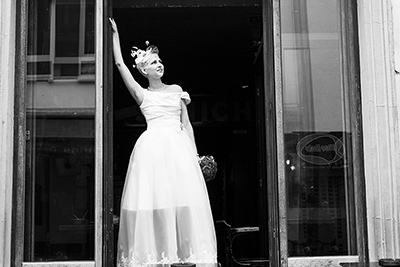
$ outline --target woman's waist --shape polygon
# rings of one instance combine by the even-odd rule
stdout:
[[[155,119],[152,119],[147,121],[147,129],[158,128],[168,128],[181,129],[181,123],[179,119],[167,118],[159,118]]]

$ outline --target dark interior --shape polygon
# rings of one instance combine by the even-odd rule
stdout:
[[[121,4],[114,5],[113,16],[118,25],[121,41],[121,46],[125,62],[129,66],[134,62],[129,53],[132,45],[144,49],[146,40],[160,48],[160,56],[165,66],[164,84],[178,84],[191,95],[192,102],[188,107],[195,134],[199,155],[213,155],[218,163],[218,171],[216,179],[207,183],[213,213],[215,221],[223,220],[235,227],[260,225],[260,194],[258,186],[259,180],[257,150],[258,144],[257,115],[262,108],[256,98],[256,71],[255,64],[262,37],[261,6],[256,4],[238,6],[180,7],[128,7]],[[125,88],[117,70],[114,68],[113,95],[114,123],[114,202],[115,214],[119,214],[120,198],[130,154],[138,137],[145,129],[144,119],[133,99]],[[238,238],[235,253],[240,257],[254,257],[260,254],[260,235],[257,233]],[[147,87],[147,81],[133,68],[132,73],[143,87]]]

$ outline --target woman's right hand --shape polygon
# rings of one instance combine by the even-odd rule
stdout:
[[[113,33],[117,33],[118,31],[116,23],[114,19],[113,18],[109,18],[109,22],[112,29]]]

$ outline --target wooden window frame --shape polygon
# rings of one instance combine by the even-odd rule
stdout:
[[[363,144],[361,100],[361,89],[359,55],[357,9],[357,0],[340,0],[341,25],[340,28],[343,37],[341,41],[341,57],[344,63],[342,65],[347,66],[343,70],[343,84],[349,99],[349,115],[351,123],[352,140],[351,141],[351,150],[354,182],[353,187],[354,200],[352,208],[355,214],[354,218],[356,226],[357,255],[345,256],[336,256],[318,257],[319,262],[324,258],[329,261],[336,260],[340,262],[357,262],[365,264],[369,262],[367,230],[366,203],[366,193],[364,169]],[[275,242],[278,249],[276,257],[279,257],[279,266],[288,266],[290,257],[288,257],[287,202],[286,182],[284,153],[285,149],[284,142],[283,117],[283,94],[281,40],[281,25],[280,4],[281,0],[271,0],[273,8],[273,28],[274,66],[275,78],[274,82],[275,90],[275,95],[272,107],[276,120],[276,166],[277,184],[276,186],[277,194],[275,199],[278,203],[278,226],[279,236]],[[300,261],[305,264],[312,263],[317,257],[302,257]]]
[[[104,41],[103,35],[105,26],[109,26],[104,22],[106,17],[104,11],[107,10],[107,0],[96,0],[95,5],[95,11],[96,23],[95,34],[96,38],[95,45],[95,52],[96,74],[95,78],[96,96],[95,135],[95,229],[95,255],[94,261],[48,262],[24,262],[25,245],[31,242],[24,242],[31,237],[25,236],[25,212],[26,200],[25,196],[26,192],[25,176],[26,156],[26,116],[25,93],[28,78],[27,73],[27,64],[28,60],[27,51],[28,21],[28,0],[16,0],[16,50],[15,60],[16,64],[15,73],[14,137],[13,176],[13,194],[11,246],[11,266],[32,266],[36,267],[40,266],[47,267],[58,266],[87,267],[102,266],[104,257],[103,248],[103,243],[105,232],[103,229],[104,220],[103,197],[104,155],[106,151],[104,149],[104,117],[106,113],[104,110],[104,79],[103,75],[104,67]]]

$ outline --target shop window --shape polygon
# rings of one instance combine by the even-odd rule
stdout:
[[[346,80],[348,59],[343,56],[345,47],[342,41],[349,37],[341,30],[344,19],[340,0],[281,0],[281,7],[283,98],[283,116],[287,195],[287,223],[288,257],[304,256],[357,255],[355,231],[353,157],[352,152],[353,134],[351,126],[350,106],[349,87]]]
[[[26,222],[32,222],[27,228],[26,234],[31,236],[26,238],[27,243],[31,242],[25,252],[25,261],[65,261],[94,259],[94,189],[95,185],[94,172],[94,140],[93,135],[94,121],[91,117],[74,119],[66,117],[51,116],[43,114],[37,114],[28,116],[29,122],[36,125],[28,128],[31,136],[27,177],[29,205],[27,207]]]
[[[94,0],[47,0],[45,1],[30,1],[29,33],[28,36],[29,47],[28,54],[28,78],[31,80],[43,80],[50,81],[60,79],[75,79],[87,81],[94,81],[95,67],[94,38]]]
[[[95,211],[96,187],[95,158],[96,154],[95,137],[96,99],[94,37],[94,12],[95,0],[28,0],[28,43],[27,70],[28,80],[24,89],[24,104],[26,115],[26,167],[24,185],[25,185],[24,252],[23,261],[28,262],[70,261],[94,260],[96,215]],[[84,79],[93,82],[81,82]]]

